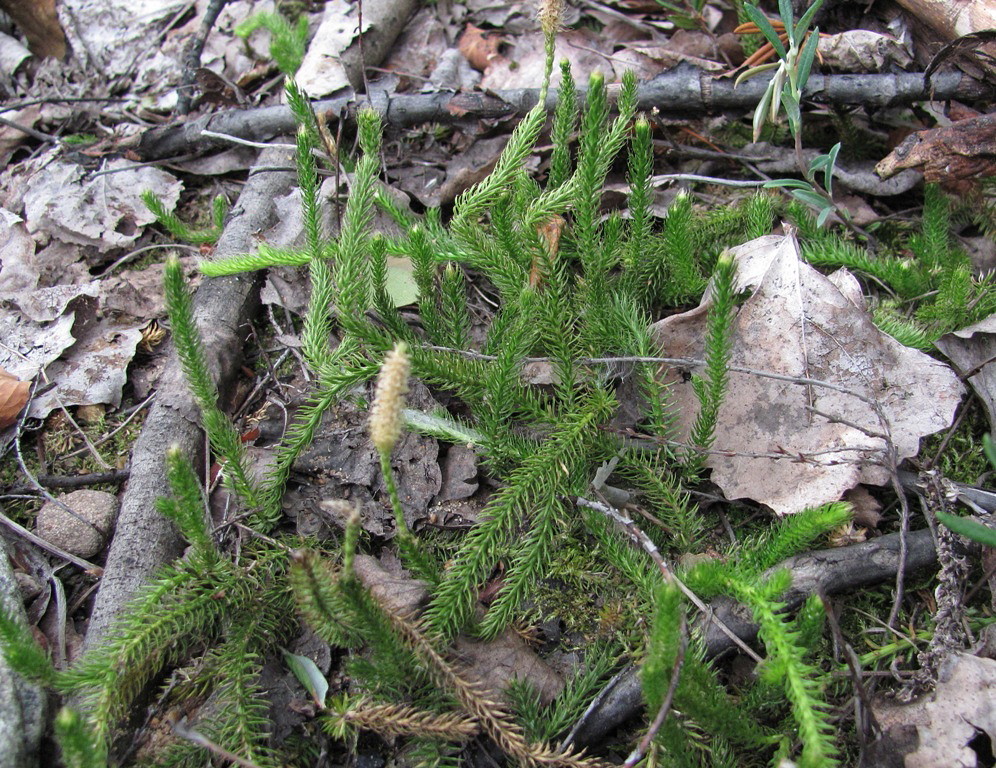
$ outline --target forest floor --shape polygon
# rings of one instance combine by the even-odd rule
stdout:
[[[149,2],[139,21],[114,0],[63,3],[58,17],[17,15],[2,30],[0,153],[0,528],[7,555],[0,572],[0,603],[23,620],[60,670],[96,648],[142,584],[183,553],[185,544],[153,504],[168,491],[163,451],[178,442],[201,467],[216,539],[235,562],[253,539],[205,442],[171,346],[162,285],[166,256],[178,256],[195,298],[210,366],[252,465],[263,472],[316,381],[307,358],[308,274],[285,266],[239,280],[201,277],[200,261],[272,248],[301,248],[307,228],[292,155],[295,130],[271,43],[309,29],[296,82],[315,102],[329,169],[320,178],[324,228],[337,235],[357,171],[357,107],[367,101],[380,112],[384,130],[379,179],[402,211],[449,221],[459,196],[490,175],[544,78],[544,40],[532,3],[447,2]],[[582,87],[599,71],[615,100],[625,71],[635,72],[652,136],[651,210],[656,231],[685,203],[703,222],[762,193],[770,203],[764,248],[789,247],[821,267],[815,218],[821,212],[855,276],[828,279],[793,256],[759,256],[758,231],[736,243],[740,266],[778,261],[738,285],[770,328],[750,337],[745,301],[739,338],[771,354],[742,357],[706,468],[688,488],[702,527],[692,550],[664,523],[660,549],[676,567],[735,552],[737,543],[787,516],[843,498],[851,504],[852,520],[813,544],[818,554],[785,562],[797,579],[784,600],[793,609],[818,592],[829,620],[813,655],[843,764],[882,765],[889,753],[929,766],[933,756],[959,754],[963,765],[991,765],[996,721],[978,702],[996,679],[994,551],[946,533],[933,514],[941,508],[986,519],[996,506],[982,440],[996,416],[991,272],[996,268],[996,134],[992,29],[956,27],[951,17],[965,2],[933,15],[915,2],[826,3],[814,20],[822,36],[796,148],[786,119],[755,120],[765,77],[731,85],[764,42],[759,33],[736,33],[739,3],[653,0],[583,0],[567,6],[555,49]],[[645,657],[650,618],[634,615],[627,579],[591,559],[584,534],[567,524],[513,631],[491,642],[460,640],[454,655],[489,692],[526,679],[548,703],[579,670],[592,672],[586,705],[543,738],[583,744],[602,759],[621,764],[646,729],[635,668]],[[416,608],[428,599],[395,558],[397,521],[366,426],[371,386],[331,409],[293,467],[274,536],[286,547],[338,548],[350,514],[333,503],[344,499],[361,509],[367,585]],[[400,739],[336,739],[312,727],[326,694],[353,692],[344,651],[298,626],[262,660],[274,764],[493,763],[499,753],[483,736],[464,737],[460,751],[417,756]],[[473,445],[410,432],[392,458],[407,526],[445,558],[483,521],[503,482]],[[881,387],[857,397],[886,425],[879,466],[847,430],[868,414],[849,402],[821,432],[799,426],[811,403],[775,400],[765,416],[751,369],[776,370],[801,348],[800,380],[837,381],[835,367],[808,359],[833,355],[835,346]],[[206,649],[194,644],[137,699],[113,751],[118,765],[155,761],[171,738],[198,743],[198,707],[169,697]],[[731,692],[756,676],[757,628],[731,603],[712,604],[748,652],[702,629],[703,646]],[[701,358],[705,333],[697,294],[652,317],[663,358]],[[471,346],[480,353],[499,304],[495,286],[467,270]],[[600,202],[606,230],[630,219],[631,177],[621,159],[609,167]],[[420,328],[412,261],[388,258],[388,290],[404,321]],[[800,177],[833,150],[833,205],[765,182]],[[797,750],[785,704],[770,705],[765,724],[783,738],[750,758],[760,764]],[[454,395],[413,380],[407,406],[425,414],[462,408]],[[875,260],[925,275],[926,294],[906,297]],[[148,190],[194,235],[180,245],[141,199]],[[524,165],[540,181],[550,176],[553,140],[546,129]],[[548,361],[525,362],[521,381],[543,393],[557,384]],[[254,14],[278,12],[291,19],[280,37],[264,27],[239,30]],[[675,398],[697,403],[688,372],[674,365]],[[479,589],[485,606],[502,590],[503,560]],[[739,764],[703,746],[687,764]],[[370,228],[395,237],[399,223],[378,209]],[[611,466],[589,494],[609,506]],[[792,312],[778,316],[785,295],[802,305],[803,335]],[[637,420],[624,412],[610,425],[628,439]],[[52,759],[50,720],[45,720],[41,760]],[[944,269],[964,269],[961,299]],[[696,719],[677,711],[672,717],[693,733]],[[639,402],[620,388],[621,412]],[[942,253],[936,265],[915,264],[926,253]],[[861,439],[883,438],[867,421]],[[823,464],[827,451],[853,451]]]

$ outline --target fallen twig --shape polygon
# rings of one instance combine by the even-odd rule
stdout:
[[[199,424],[199,416],[174,352],[162,374],[155,401],[133,450],[129,485],[122,499],[121,510],[86,638],[86,647],[98,645],[115,616],[154,572],[181,554],[184,546],[173,525],[155,510],[156,499],[169,493],[165,472],[165,454],[170,445],[179,445],[197,466],[203,462],[204,440]],[[228,390],[239,368],[245,334],[243,328],[257,310],[261,273],[203,281],[195,296],[195,315],[202,332],[205,351],[222,394]],[[215,251],[219,258],[254,250],[257,234],[272,224],[277,214],[272,201],[288,192],[294,184],[293,174],[260,174],[249,179]],[[259,163],[288,162],[288,151],[270,149],[260,154]]]
[[[451,123],[463,119],[504,119],[524,114],[538,102],[539,89],[518,89],[494,92],[389,94],[375,90],[365,100],[350,96],[313,102],[316,112],[348,115],[367,103],[378,112],[385,124],[403,128],[425,122]],[[966,100],[986,96],[987,88],[966,75],[955,72],[937,74],[931,81],[932,89],[925,88],[922,73],[867,75],[812,75],[807,83],[806,97],[823,103],[880,107],[904,105],[926,100],[956,98]],[[233,110],[207,115],[185,123],[154,127],[141,134],[136,150],[142,161],[159,160],[191,152],[195,147],[205,151],[222,145],[204,136],[205,129],[257,142],[295,131],[294,118],[286,104],[247,110]],[[639,108],[677,114],[683,117],[754,108],[764,93],[769,78],[757,77],[734,88],[733,79],[716,79],[713,75],[685,63],[639,86]],[[546,103],[551,109],[556,101],[556,93],[551,91]]]

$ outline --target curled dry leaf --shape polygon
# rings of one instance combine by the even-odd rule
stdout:
[[[765,236],[731,250],[737,265],[737,291],[753,290],[733,320],[732,366],[825,382],[829,385],[801,384],[731,370],[726,398],[719,413],[714,449],[705,462],[728,498],[753,498],[783,515],[838,499],[857,483],[885,484],[890,476],[884,466],[890,442],[897,460],[917,454],[920,437],[948,427],[964,390],[955,374],[945,365],[916,350],[905,347],[873,326],[856,279],[843,269],[827,277],[801,261],[795,237]],[[703,358],[705,324],[711,299],[709,291],[698,308],[657,322],[651,329],[663,354],[672,357]],[[673,367],[666,372],[681,429],[687,435],[700,406],[691,384]]]
[[[491,64],[495,60],[501,57],[500,48],[505,39],[501,36],[493,33],[488,33],[484,30],[468,23],[458,42],[458,49],[476,71],[484,72]]]
[[[969,374],[968,381],[986,409],[990,425],[990,431],[996,433],[996,361],[996,314],[977,323],[941,337],[936,343],[937,348],[941,350],[963,375]]]
[[[942,3],[935,0],[898,0],[898,4],[915,16],[918,21],[925,23],[939,33],[946,41],[960,36],[996,28],[996,5],[990,0],[946,0]]]
[[[987,764],[982,757],[996,739],[996,710],[992,705],[991,693],[996,684],[996,661],[955,652],[942,666],[935,691],[919,701],[905,706],[886,703],[873,707],[874,714],[882,730],[882,737],[872,745],[862,765],[903,765],[907,768],[932,768],[943,765],[952,768],[971,768]],[[975,750],[984,742],[986,749]]]
[[[17,422],[18,416],[29,399],[30,382],[19,380],[0,367],[0,429],[4,429]]]
[[[908,66],[912,61],[912,57],[901,42],[890,36],[863,29],[854,29],[833,35],[821,36],[817,49],[822,59],[822,65],[843,72],[868,73],[889,71],[890,67],[894,65],[902,69]]]

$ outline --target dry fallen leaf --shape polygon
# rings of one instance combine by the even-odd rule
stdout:
[[[35,260],[35,242],[27,232],[21,217],[0,207],[0,299],[8,299],[27,291],[31,291],[37,286],[40,276]]]
[[[925,23],[939,33],[943,39],[948,40],[968,34],[996,28],[996,7],[991,0],[947,0],[940,2],[933,0],[898,0],[899,5],[905,8],[920,22]]]
[[[484,72],[494,60],[500,58],[500,48],[504,41],[503,37],[497,34],[488,32],[468,23],[458,42],[458,49],[476,71]]]
[[[142,191],[151,190],[163,201],[167,209],[171,211],[179,198],[182,184],[170,174],[156,168],[139,166],[120,158],[106,162],[101,170],[114,172],[90,176],[77,164],[61,161],[52,162],[32,178],[30,186],[24,197],[25,209],[24,217],[29,232],[43,231],[64,242],[94,246],[102,252],[130,245],[142,234],[142,228],[156,219],[140,199]]]
[[[859,486],[845,493],[843,499],[851,504],[853,512],[851,521],[856,525],[866,528],[876,529],[882,518],[881,510],[883,505],[863,486]]]
[[[58,407],[101,403],[119,407],[123,388],[127,380],[127,369],[142,338],[142,333],[139,327],[119,327],[104,320],[86,325],[75,344],[59,359],[46,366],[46,376],[57,386],[42,393],[32,401],[29,411],[31,418],[43,418]]]
[[[480,85],[483,90],[497,90],[535,87],[542,79],[545,68],[544,38],[541,31],[520,34],[511,42],[503,55],[493,60],[485,72]],[[612,43],[589,29],[569,29],[558,34],[555,43],[555,55],[557,61],[569,60],[576,77],[599,71],[604,75],[607,83],[617,82]],[[551,81],[552,89],[560,86],[560,69],[555,67]]]
[[[0,6],[14,21],[21,32],[25,35],[32,53],[41,59],[49,56],[62,60],[66,53],[66,39],[59,21],[55,0],[34,0],[26,3],[13,0],[5,0]]]
[[[890,67],[895,66],[901,69],[908,66],[912,62],[912,57],[900,41],[890,36],[863,29],[853,29],[834,35],[820,36],[818,52],[822,59],[822,66],[844,72],[869,73],[890,71]]]
[[[795,237],[765,236],[730,251],[737,264],[737,291],[753,290],[733,321],[732,365],[776,374],[824,381],[833,386],[805,385],[731,371],[726,398],[719,414],[714,451],[706,458],[713,479],[729,498],[753,498],[784,515],[841,498],[842,494],[859,483],[885,484],[889,475],[882,465],[886,447],[883,430],[888,429],[898,459],[916,455],[920,437],[948,427],[964,390],[955,374],[945,365],[916,350],[905,347],[877,329],[865,308],[858,281],[844,269],[826,277],[801,261]],[[705,316],[711,299],[708,292],[699,308],[658,321],[651,329],[665,356],[703,358]],[[698,402],[691,384],[674,368],[667,372],[680,425],[686,435],[698,411]]]
[[[295,78],[303,91],[314,99],[350,86],[351,79],[341,58],[341,53],[352,45],[359,31],[356,14],[352,6],[344,0],[334,0],[325,5],[321,21]],[[364,33],[369,32],[369,17],[364,19]]]
[[[996,686],[996,661],[955,652],[941,667],[935,692],[909,706],[886,704],[872,708],[883,734],[882,739],[871,746],[875,756],[866,755],[865,765],[883,765],[887,756],[899,757],[899,761],[891,764],[903,765],[907,768],[971,768],[992,763],[984,762],[984,755],[996,740],[996,710],[993,706],[992,692]],[[980,735],[986,747],[977,751],[973,746]]]
[[[28,400],[30,388],[30,381],[21,381],[0,367],[0,429],[4,429],[17,422],[19,414]]]
[[[974,372],[967,380],[987,409],[991,432],[996,432],[996,361],[996,314],[975,324],[951,333],[945,334],[935,344],[954,364],[963,375]]]

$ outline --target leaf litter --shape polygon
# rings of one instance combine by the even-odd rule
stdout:
[[[728,389],[718,417],[715,448],[705,459],[713,480],[729,499],[749,498],[769,506],[781,515],[837,500],[858,483],[887,484],[890,462],[917,455],[920,438],[949,426],[965,390],[950,367],[891,338],[874,326],[856,279],[844,269],[826,277],[802,261],[795,236],[770,235],[730,250],[737,266],[737,291],[752,291],[733,319],[733,348],[730,365],[794,378],[827,382],[828,386],[804,384],[731,370]],[[704,354],[704,329],[711,296],[708,290],[698,308],[660,320],[651,328],[664,356],[701,359]],[[692,386],[674,366],[666,371],[680,428],[686,437],[700,408]]]
[[[991,432],[996,433],[996,316],[990,316],[977,323],[945,335],[936,342],[936,346],[956,365],[963,376],[968,374],[968,382],[986,408]]]
[[[754,498],[775,505],[781,503],[787,513],[789,506],[817,503],[820,494],[835,498],[836,487],[849,488],[855,476],[859,482],[865,479],[865,473],[874,474],[876,467],[861,467],[861,461],[881,456],[884,441],[868,434],[881,430],[882,425],[867,408],[861,408],[868,402],[841,394],[836,400],[816,386],[811,388],[782,383],[760,387],[760,393],[766,400],[757,400],[767,406],[767,411],[752,421],[744,415],[749,410],[746,406],[757,398],[748,394],[747,383],[757,378],[733,373],[730,399],[739,402],[739,410],[732,413],[735,417],[739,413],[745,420],[742,423],[723,424],[726,413],[721,414],[721,424],[717,431],[719,438],[718,447],[726,452],[735,450],[727,437],[739,435],[738,429],[743,428],[746,433],[741,442],[744,451],[787,454],[797,449],[802,456],[807,447],[816,453],[829,447],[840,455],[854,457],[838,464],[827,464],[829,479],[813,482],[806,472],[812,467],[806,461],[793,462],[788,459],[768,460],[746,465],[740,474],[765,475],[774,466],[786,466],[794,471],[787,472],[781,482],[789,489],[798,489],[797,498],[782,499],[771,488],[759,490]],[[923,398],[915,396],[927,392],[929,397],[933,397],[935,378],[927,377],[919,380],[911,373],[898,384],[893,380],[892,358],[888,355],[889,346],[884,339],[875,339],[869,331],[866,349],[848,335],[852,330],[849,325],[860,326],[862,330],[870,323],[859,300],[842,288],[854,288],[848,285],[846,275],[827,281],[840,295],[850,299],[857,309],[846,308],[830,301],[831,308],[826,311],[831,317],[838,315],[842,328],[833,324],[812,306],[823,301],[823,292],[836,298],[831,289],[806,273],[804,265],[775,264],[789,274],[772,275],[770,281],[766,271],[752,282],[745,282],[743,286],[753,288],[756,293],[745,304],[740,313],[748,320],[752,311],[754,319],[773,320],[767,336],[759,333],[760,342],[770,345],[771,350],[781,348],[775,346],[785,340],[785,360],[770,360],[766,358],[733,362],[762,368],[771,361],[771,370],[784,370],[791,375],[805,375],[834,382],[838,371],[823,371],[812,358],[820,354],[833,355],[833,346],[821,347],[812,337],[826,331],[826,335],[845,340],[847,355],[860,360],[852,361],[853,365],[838,364],[849,370],[839,378],[847,383],[841,385],[860,392],[852,379],[863,377],[872,382],[872,392],[882,391],[895,400],[897,412],[907,396],[910,404],[905,407],[921,416]],[[465,5],[455,4],[449,9],[449,14],[466,14],[468,9],[477,15],[474,21],[506,27],[508,31],[522,32],[523,20],[531,15],[524,3],[497,4],[473,0]],[[531,59],[530,54],[538,54],[539,46],[531,45],[528,38],[520,38],[509,51],[509,60],[516,63],[497,68],[492,74],[492,87],[499,87],[500,83],[533,85],[535,81],[530,72],[539,64]],[[62,235],[77,243],[80,238],[89,238],[90,248],[103,250],[107,241],[123,236],[126,238],[131,235],[131,219],[121,219],[116,222],[111,217],[107,221],[75,222],[70,219],[69,228]],[[220,35],[210,35],[204,61],[219,69],[224,69],[233,79],[252,63],[241,42]],[[74,309],[86,301],[87,295],[73,294],[73,286],[59,287],[46,298],[52,308],[59,308],[55,315],[44,321],[50,328],[60,325],[66,329],[65,340],[69,346],[75,343],[68,330],[78,323]],[[453,456],[456,447],[450,449],[447,460],[452,460],[458,472],[442,477],[442,487],[436,501],[452,493],[451,499],[474,493],[472,481],[476,473],[473,471],[473,453],[470,451],[459,461]],[[803,432],[800,425],[820,424],[822,416],[815,415],[808,407],[816,407],[839,418],[853,420],[861,429],[846,429],[844,424],[826,424],[811,440],[803,440],[800,447],[781,437]],[[935,413],[927,414],[926,423],[911,428],[906,444],[914,443],[916,434],[927,434],[928,432],[917,432],[924,429],[934,430],[943,428],[950,419],[947,406],[935,408]],[[654,48],[652,40],[641,47],[639,55],[646,60],[641,68],[648,78],[670,64],[660,56],[664,55]],[[584,40],[581,35],[575,42],[579,45],[571,47],[575,56],[583,45],[597,50],[594,54],[601,62],[595,66],[604,70],[611,67],[613,47],[603,45],[599,39]],[[404,303],[411,290],[407,262],[397,265],[401,283],[396,303]],[[424,461],[416,461],[401,474],[425,472],[430,465],[435,466],[435,456],[427,456]],[[438,183],[458,175],[465,163],[452,159]],[[353,466],[356,474],[346,479],[346,485],[366,478],[367,467]],[[250,43],[256,59],[264,57],[265,41],[256,40]],[[381,536],[390,527],[390,516],[374,512],[372,517],[379,517]],[[930,358],[911,358],[909,361],[897,352],[894,355],[901,357],[905,366],[914,368]],[[902,426],[898,413],[888,412],[887,422],[892,426]],[[574,73],[585,73],[596,67],[586,60]],[[523,659],[509,664],[511,670],[525,669],[528,665]],[[955,402],[960,394],[946,389],[945,397]],[[843,465],[847,472],[839,477],[829,471]],[[122,373],[127,364],[127,354],[114,362],[121,366]],[[792,336],[791,329],[796,326],[802,329],[801,339]],[[243,10],[248,8],[248,3],[229,3],[230,9],[237,6]],[[739,338],[749,338],[748,331],[758,329],[744,327]],[[40,295],[36,312],[43,312],[45,305]],[[666,354],[677,354],[678,343],[667,349]],[[714,469],[713,479],[721,474],[722,463]],[[683,407],[682,413],[688,413],[690,419],[694,414],[694,402],[692,410]],[[615,53],[617,58],[623,58],[630,52],[628,50]],[[326,446],[334,446],[337,435],[333,434]],[[847,312],[857,311],[862,320],[860,322]],[[874,382],[882,379],[881,390],[874,390]],[[272,8],[272,3],[259,3],[257,8]],[[950,378],[937,374],[944,384],[950,384]],[[423,494],[426,504],[430,504],[431,494]],[[494,659],[484,662],[492,666],[499,666]],[[686,353],[701,357],[701,350]],[[429,478],[429,486],[435,486],[436,478]],[[77,340],[69,353],[81,346]],[[727,496],[735,495],[735,491],[727,488]],[[48,227],[38,230],[35,235],[43,234]],[[750,266],[750,260],[745,258],[743,267]],[[157,7],[163,8],[171,3],[158,3]],[[784,369],[775,368],[775,364],[784,363]],[[412,453],[420,455],[421,444]],[[828,438],[832,442],[825,445],[820,441]],[[142,310],[143,314],[154,310],[152,307]],[[369,464],[367,455],[360,464]],[[185,28],[193,28],[197,18]],[[401,587],[396,582],[390,586],[393,589]],[[800,399],[798,393],[806,393],[805,399]],[[902,430],[893,430],[892,439],[896,439],[896,432]],[[169,82],[165,86],[167,89],[176,84]],[[300,471],[305,468],[299,464],[295,469]],[[742,390],[743,397],[733,397]],[[794,282],[797,292],[791,293]],[[765,501],[765,492],[772,501]],[[683,59],[692,54],[682,53]],[[47,290],[58,286],[46,285]],[[878,395],[864,395],[872,399]],[[776,327],[775,319],[782,324]],[[87,286],[79,289],[85,293]],[[359,429],[359,424],[349,425]],[[733,457],[717,457],[732,460]],[[370,527],[377,529],[376,522]],[[446,53],[456,52],[450,48]],[[632,46],[635,51],[641,46]],[[151,72],[155,67],[146,67]],[[48,345],[54,349],[57,344]]]

